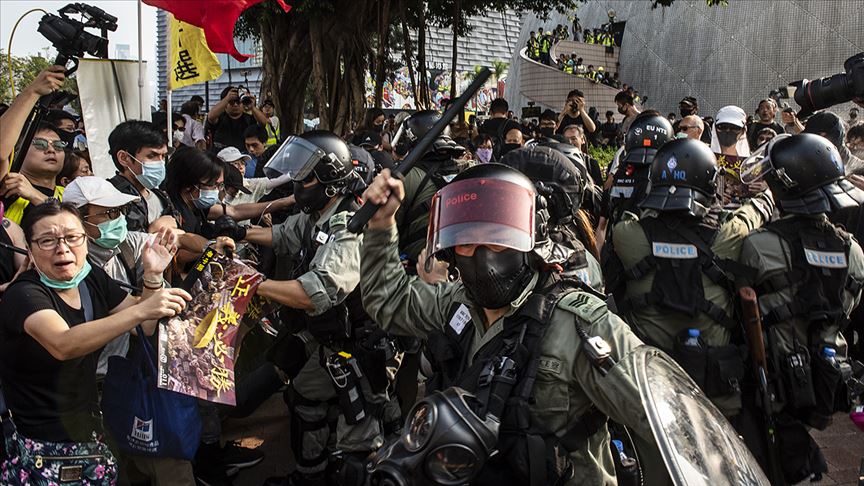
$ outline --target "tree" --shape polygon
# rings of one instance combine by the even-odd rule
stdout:
[[[41,71],[53,63],[49,60],[40,56],[31,56],[24,57],[12,56],[11,60],[12,78],[14,81],[15,95],[19,94],[23,88],[30,84]],[[3,49],[0,49],[0,80],[0,102],[9,104],[14,98],[10,81],[10,75],[8,59]],[[74,75],[65,80],[63,90],[78,94],[77,85]],[[75,107],[80,111],[79,107]]]

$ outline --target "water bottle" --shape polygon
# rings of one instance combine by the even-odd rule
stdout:
[[[823,358],[834,368],[838,368],[838,364],[836,360],[836,350],[832,347],[828,346],[824,346],[822,354]]]
[[[688,335],[683,344],[688,347],[699,348],[703,347],[699,338],[700,336],[700,331],[694,328],[690,328],[688,331]]]
[[[622,465],[626,467],[630,465],[634,462],[633,459],[629,458],[626,454],[624,450],[623,442],[616,439],[612,441],[616,448]]]

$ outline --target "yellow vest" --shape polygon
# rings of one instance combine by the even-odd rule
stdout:
[[[30,203],[30,201],[19,197],[10,207],[6,208],[4,216],[19,225],[20,225],[24,215],[24,211]],[[53,197],[59,200],[62,200],[62,196],[65,188],[56,184]]]
[[[266,130],[268,137],[266,144],[268,146],[275,145],[278,143],[280,136],[280,129],[275,129],[269,122],[266,126]]]

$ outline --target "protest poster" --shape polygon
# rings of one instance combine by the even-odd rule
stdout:
[[[743,202],[753,196],[747,185],[742,182],[741,177],[741,164],[747,158],[738,156],[722,154],[715,154],[717,157],[717,164],[721,171],[720,177],[718,179],[718,193],[722,199],[722,205],[725,207],[739,207]]]
[[[159,387],[217,403],[235,405],[236,399],[234,368],[241,321],[263,277],[255,269],[238,259],[217,254],[214,250],[208,249],[196,264],[187,280],[192,299],[181,314],[159,324]]]

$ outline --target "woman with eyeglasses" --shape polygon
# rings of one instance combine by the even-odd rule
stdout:
[[[32,267],[10,285],[0,305],[0,377],[15,429],[6,439],[7,456],[0,473],[0,484],[51,484],[66,482],[84,485],[108,485],[116,482],[116,462],[102,439],[101,414],[97,403],[96,368],[99,352],[107,342],[141,324],[146,333],[153,333],[158,319],[177,315],[191,298],[184,290],[145,286],[141,298],[128,295],[100,268],[91,266],[87,260],[87,236],[77,210],[72,206],[52,200],[32,208],[22,225]],[[157,238],[143,250],[169,254],[177,249]]]

